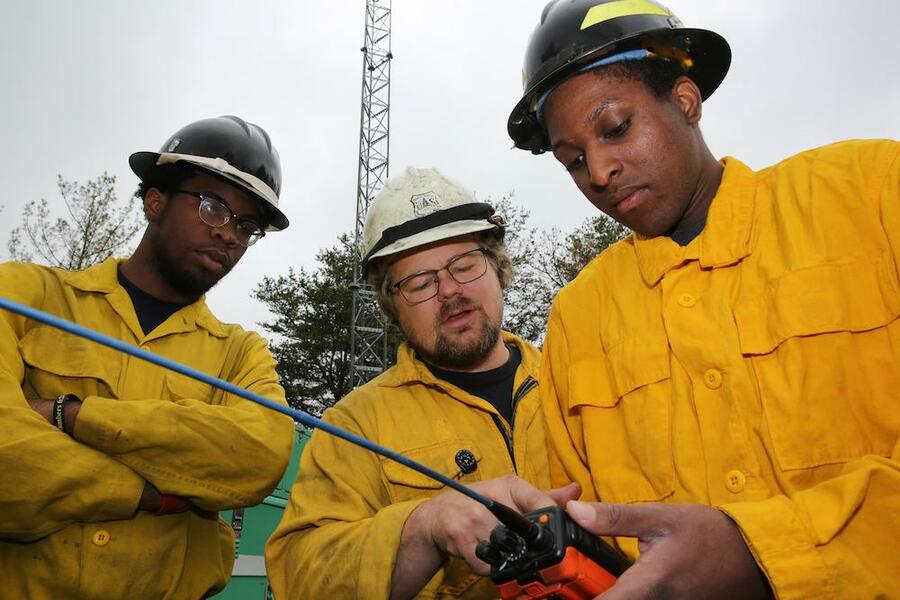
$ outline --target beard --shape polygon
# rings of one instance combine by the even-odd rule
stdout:
[[[159,273],[169,285],[180,293],[193,298],[198,298],[208,292],[231,268],[224,270],[222,274],[217,276],[191,269],[182,262],[169,254],[163,244],[155,244],[153,250],[153,257]]]
[[[468,300],[461,299],[454,302],[449,302],[442,307],[440,319],[462,308],[480,313],[483,317],[474,326],[478,329],[476,338],[469,341],[455,340],[445,334],[436,326],[437,333],[433,351],[423,348],[409,340],[416,352],[427,362],[444,369],[451,370],[465,370],[479,363],[488,356],[499,340],[501,330],[499,321],[493,322],[481,306],[476,305]]]

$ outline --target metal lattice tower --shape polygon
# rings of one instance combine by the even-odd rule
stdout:
[[[352,310],[351,349],[351,385],[356,388],[382,372],[387,364],[387,325],[377,308],[374,291],[365,281],[361,267],[364,224],[369,205],[388,178],[389,136],[390,66],[392,57],[390,46],[391,0],[366,0],[366,14],[363,57],[361,115],[355,236],[356,259],[354,264]]]

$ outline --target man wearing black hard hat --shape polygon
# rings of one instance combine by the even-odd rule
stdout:
[[[634,233],[604,252],[555,298],[544,348],[541,394],[551,440],[566,469],[552,483],[580,482],[587,502],[569,503],[569,513],[592,533],[613,536],[627,554],[639,559],[602,598],[882,598],[898,593],[900,572],[894,550],[900,533],[897,509],[900,485],[900,144],[893,140],[848,141],[807,151],[756,173],[732,157],[716,160],[698,129],[703,103],[725,78],[731,55],[727,42],[714,32],[685,28],[670,10],[650,0],[573,0],[548,3],[529,42],[525,63],[525,92],[511,113],[507,128],[516,146],[536,154],[552,151],[590,202]]]
[[[0,461],[5,476],[0,497],[0,573],[4,598],[204,598],[225,586],[234,562],[233,532],[216,516],[219,510],[257,504],[274,487],[289,458],[293,429],[290,419],[196,381],[8,312],[0,314]],[[277,401],[284,402],[273,359],[260,335],[217,320],[204,303],[204,294],[233,268],[247,249],[268,232],[284,229],[289,223],[278,207],[281,179],[279,157],[264,129],[232,116],[200,120],[177,131],[158,152],[137,152],[129,160],[141,182],[139,191],[148,225],[136,250],[128,260],[111,259],[78,273],[20,263],[0,264],[0,294],[216,376]]]

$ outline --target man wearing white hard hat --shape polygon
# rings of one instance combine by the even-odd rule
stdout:
[[[398,350],[396,365],[351,393],[325,414],[324,419],[380,443],[521,510],[532,510],[577,495],[577,485],[545,494],[532,487],[549,488],[549,461],[537,391],[538,351],[527,342],[500,329],[503,311],[503,290],[512,280],[511,262],[503,243],[505,223],[489,204],[477,202],[470,193],[434,169],[409,169],[400,177],[389,181],[370,208],[365,227],[365,268],[383,311],[407,337]],[[497,522],[483,507],[421,474],[331,436],[315,433],[303,454],[297,480],[282,521],[266,548],[268,574],[278,598],[495,598],[497,591],[486,577],[488,566],[473,555],[478,539],[486,539]]]
[[[257,504],[273,489],[287,464],[294,432],[290,419],[204,384],[10,312],[0,312],[0,457],[4,480],[0,493],[0,576],[3,598],[51,599],[204,598],[225,587],[234,563],[233,532],[216,514],[220,510]],[[62,317],[284,403],[284,397],[267,344],[259,335],[219,321],[206,306],[203,294],[230,271],[247,249],[269,231],[284,229],[289,223],[278,207],[281,178],[278,155],[264,129],[235,117],[220,117],[187,124],[164,143],[160,152],[133,153],[129,164],[141,180],[139,191],[148,225],[134,254],[126,260],[112,258],[78,273],[16,262],[0,265],[0,295]]]

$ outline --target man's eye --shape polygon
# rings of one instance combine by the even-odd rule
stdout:
[[[608,140],[616,139],[621,137],[627,132],[630,127],[631,123],[631,118],[629,117],[620,123],[616,126],[609,130],[604,134],[604,138]]]
[[[584,163],[584,154],[580,154],[572,160],[568,162],[564,163],[565,168],[568,172],[572,172],[576,170],[581,167]]]
[[[238,225],[248,233],[252,235],[258,234],[263,230],[260,226],[253,222],[249,221],[243,221]]]
[[[409,281],[404,285],[405,289],[409,292],[417,292],[422,291],[428,287],[432,282],[432,278],[428,277],[420,277]]]
[[[454,273],[459,272],[464,272],[469,270],[475,266],[475,261],[474,257],[469,256],[465,256],[458,259],[447,267]]]

